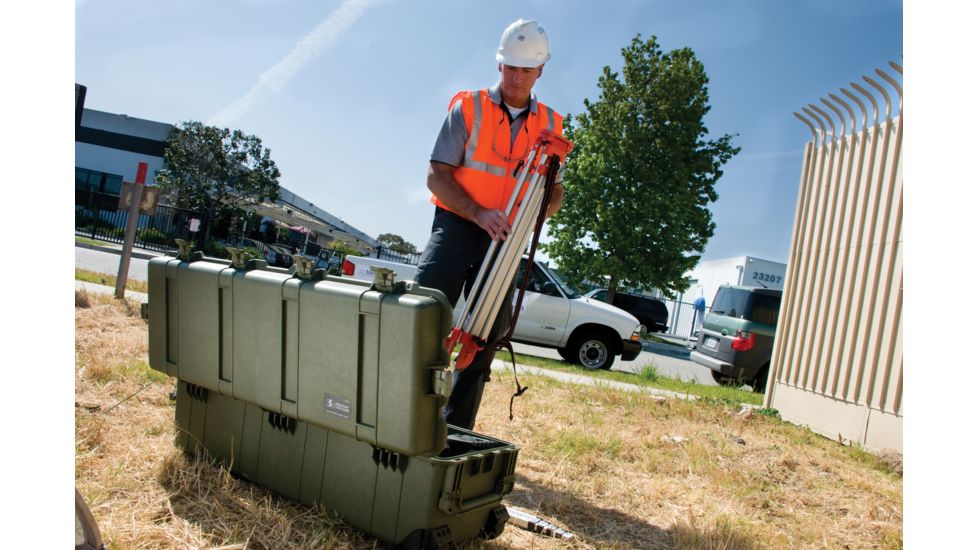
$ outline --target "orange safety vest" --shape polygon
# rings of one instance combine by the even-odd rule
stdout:
[[[493,102],[487,89],[477,91],[463,91],[456,94],[448,105],[450,111],[457,100],[462,102],[461,107],[468,134],[463,163],[454,170],[454,176],[465,191],[476,203],[485,208],[505,210],[516,184],[518,173],[514,177],[514,172],[521,160],[525,161],[541,130],[545,128],[563,135],[562,115],[536,100],[536,112],[530,111],[511,148],[511,129],[508,116],[501,105]],[[439,207],[452,210],[433,194],[430,201]],[[511,214],[511,221],[515,218],[516,209]],[[524,190],[517,203],[523,199]]]

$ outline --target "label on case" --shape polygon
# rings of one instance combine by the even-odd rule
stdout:
[[[327,393],[325,393],[325,412],[347,419],[351,419],[351,401],[347,399]]]

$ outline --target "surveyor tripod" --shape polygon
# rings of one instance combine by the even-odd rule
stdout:
[[[445,341],[445,346],[450,354],[459,343],[463,346],[456,359],[456,369],[461,370],[469,366],[477,352],[484,348],[495,320],[502,307],[510,305],[503,303],[517,270],[521,256],[532,233],[533,237],[530,254],[531,261],[560,166],[565,160],[572,147],[572,142],[553,132],[543,129],[522,166],[516,167],[520,173],[504,213],[512,222],[511,232],[505,240],[493,240],[486,254],[458,321]],[[524,276],[524,286],[520,291],[511,325],[515,326],[528,276]]]

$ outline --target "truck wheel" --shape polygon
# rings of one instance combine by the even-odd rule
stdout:
[[[753,381],[751,385],[754,392],[763,393],[766,388],[769,372],[769,364],[766,364],[758,373]]]
[[[576,338],[574,344],[569,347],[573,355],[574,361],[589,370],[594,370],[601,369],[605,370],[609,369],[613,363],[615,355],[609,339],[603,334],[596,332],[591,332],[583,334]]]

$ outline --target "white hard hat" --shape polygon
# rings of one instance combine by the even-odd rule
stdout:
[[[550,58],[548,37],[544,29],[536,20],[525,20],[521,18],[509,25],[504,31],[500,40],[500,44],[496,57],[497,61],[503,64],[516,67],[537,67],[547,62]]]

